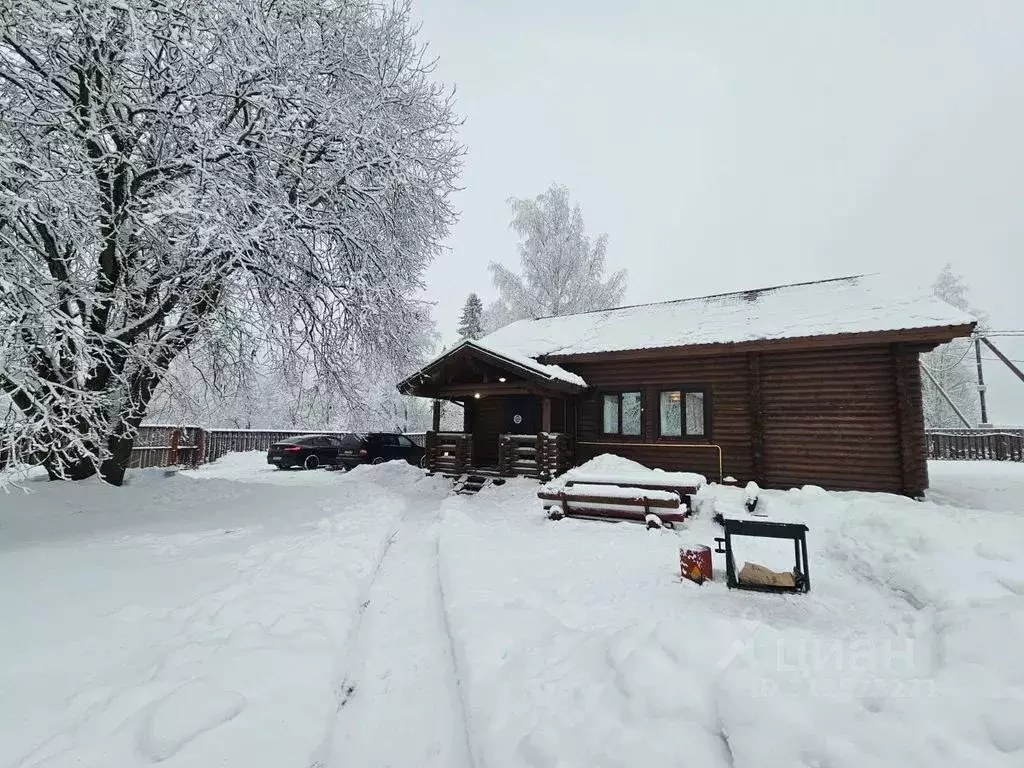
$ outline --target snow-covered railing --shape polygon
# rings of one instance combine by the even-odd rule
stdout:
[[[1024,430],[996,430],[979,428],[975,430],[958,429],[926,431],[927,458],[937,460],[977,460],[1024,461]]]
[[[534,435],[502,434],[499,438],[499,472],[505,476],[525,476],[549,479],[565,471],[570,465],[570,444],[569,435],[565,433],[544,432]]]

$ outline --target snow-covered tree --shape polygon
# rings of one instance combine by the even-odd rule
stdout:
[[[965,416],[975,425],[981,416],[972,340],[967,339],[957,339],[921,356],[922,363],[935,378]],[[933,292],[940,299],[976,317],[979,321],[979,329],[985,325],[985,314],[970,307],[967,296],[969,288],[962,276],[953,272],[951,265],[946,264],[933,284]],[[964,424],[926,375],[923,379],[924,414],[926,426],[933,428],[962,428]]]
[[[587,235],[580,207],[571,205],[569,190],[564,186],[555,184],[534,199],[509,198],[514,213],[510,228],[521,238],[518,248],[522,271],[519,275],[503,265],[492,262],[489,267],[494,285],[500,297],[485,313],[485,326],[489,331],[515,320],[532,317],[567,314],[616,306],[621,300],[626,288],[626,270],[618,271],[604,279],[608,235],[601,235],[593,240]]]
[[[403,368],[412,330],[430,321],[425,306],[410,299],[455,217],[450,202],[462,156],[450,93],[432,79],[432,63],[416,40],[408,1],[206,0],[22,0],[0,3],[0,388],[16,406],[0,429],[5,442],[43,462],[51,477],[82,478],[98,471],[111,483],[121,483],[136,431],[173,362],[185,351],[203,348],[221,373],[247,370],[253,339],[282,365],[289,365],[322,388],[343,393],[370,353]]]
[[[484,309],[482,302],[476,293],[470,293],[461,312],[458,330],[461,339],[479,339],[484,333],[482,318]]]
[[[312,366],[294,358],[280,359],[272,348],[257,343],[238,350],[232,357],[249,361],[244,369],[226,368],[207,344],[180,356],[171,367],[151,405],[148,418],[150,422],[184,424],[241,429],[271,429],[276,428],[345,431],[367,431],[377,429],[394,429],[395,414],[408,418],[413,430],[423,429],[423,419],[430,420],[429,406],[408,408],[394,386],[435,352],[439,339],[431,324],[411,329],[408,337],[409,349],[398,357],[409,362],[397,369],[393,364],[394,355],[365,355],[362,369],[348,371],[346,388],[342,390],[323,385]]]

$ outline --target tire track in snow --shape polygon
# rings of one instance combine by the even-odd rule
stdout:
[[[403,513],[395,547],[391,549],[367,595],[366,616],[360,622],[349,659],[346,683],[348,694],[331,730],[332,744],[319,753],[320,763],[312,763],[309,768],[327,768],[332,765],[415,765],[419,768],[471,768],[475,765],[468,732],[466,714],[440,582],[439,555],[439,507],[423,509],[412,506]],[[400,739],[395,738],[395,724],[402,724]]]
[[[361,588],[352,623],[342,643],[334,676],[333,690],[335,706],[327,713],[321,741],[312,754],[308,763],[309,768],[326,768],[330,763],[335,730],[339,713],[348,704],[356,689],[356,683],[349,679],[349,670],[353,668],[362,625],[366,611],[370,604],[369,596],[380,574],[385,560],[400,530],[395,527],[383,541],[370,575]]]
[[[436,588],[442,624],[447,641],[450,655],[451,679],[454,686],[454,692],[458,700],[461,730],[464,738],[468,768],[475,768],[477,761],[473,743],[470,735],[468,711],[458,663],[458,656],[455,649],[455,643],[450,626],[440,567],[441,562],[440,545],[441,529],[440,507],[437,513],[437,533],[434,550],[435,556]]]

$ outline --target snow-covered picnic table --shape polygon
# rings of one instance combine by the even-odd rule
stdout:
[[[540,489],[538,495],[547,508],[559,504],[562,514],[570,515],[607,517],[643,521],[654,511],[666,522],[680,522],[688,511],[691,497],[707,482],[703,475],[689,472],[668,472],[648,468],[638,463],[615,455],[605,454],[597,457],[549,482]]]
[[[570,483],[566,485],[553,487],[549,485],[541,488],[538,495],[555,520],[564,516],[621,520],[635,520],[659,527],[664,523],[674,524],[684,520],[688,505],[682,503],[679,493],[671,491],[605,484]]]
[[[604,486],[606,492],[609,487],[624,487],[654,491],[674,492],[682,501],[689,503],[690,497],[707,484],[704,475],[692,472],[672,472],[648,468],[641,464],[615,455],[604,453],[548,482],[544,489],[552,491],[570,487],[577,488],[581,485]]]
[[[687,472],[667,472],[652,470],[646,472],[614,473],[609,474],[601,473],[580,473],[564,476],[566,485],[593,484],[607,484],[619,486],[628,486],[671,490],[684,489],[691,494],[707,483],[703,475]]]
[[[641,497],[653,502],[675,503],[677,506],[681,498],[675,491],[657,490],[611,484],[574,482],[573,484],[565,486],[565,490],[571,494],[585,496],[602,496],[615,499],[628,500],[637,499]]]

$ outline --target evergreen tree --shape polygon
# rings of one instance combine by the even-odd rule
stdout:
[[[484,307],[477,293],[470,293],[461,313],[458,331],[461,339],[477,339],[484,335],[482,320]]]

